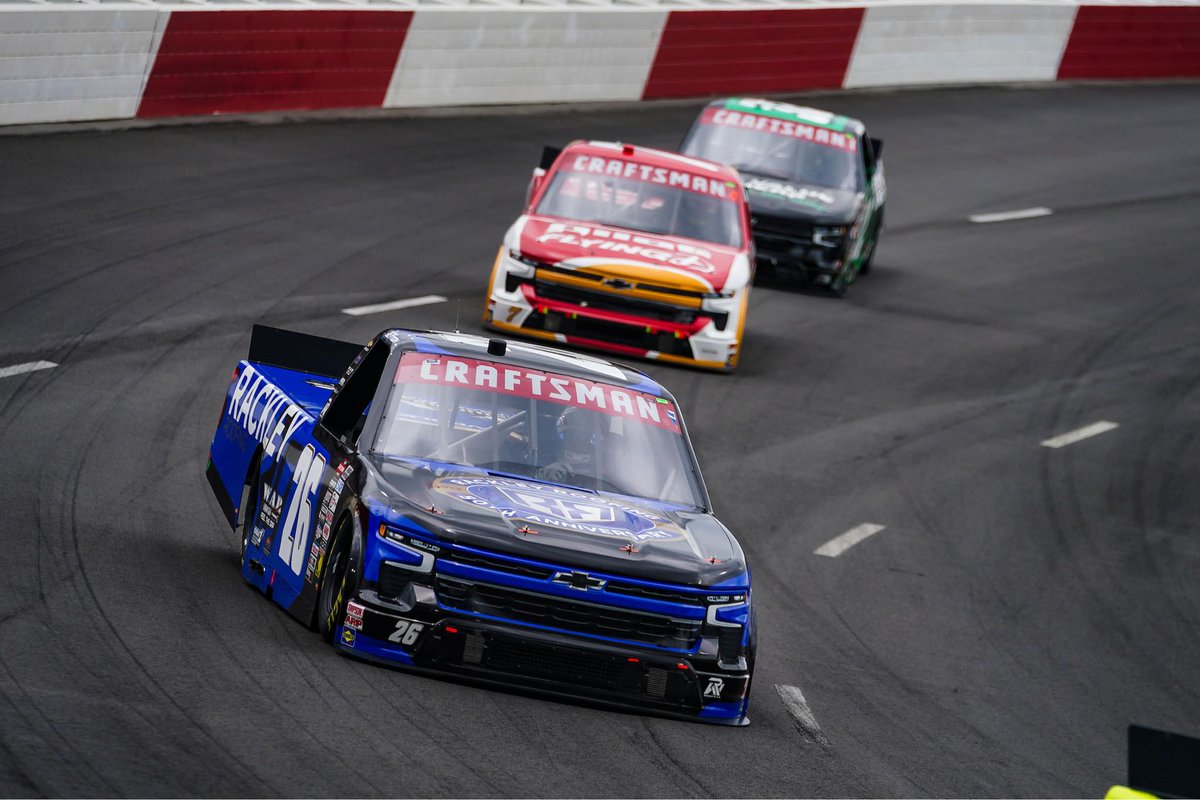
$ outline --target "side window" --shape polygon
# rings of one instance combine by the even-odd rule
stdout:
[[[350,443],[355,443],[361,432],[390,354],[387,343],[379,342],[370,349],[345,379],[321,420],[324,427],[336,436]]]

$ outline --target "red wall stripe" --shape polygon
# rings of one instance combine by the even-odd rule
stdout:
[[[861,8],[838,9],[727,11],[671,11],[642,96],[646,99],[736,93],[786,92],[815,88],[841,88],[865,9]]]
[[[1111,6],[1080,6],[1058,72],[1058,80],[1093,78],[1102,79],[1171,78],[1200,77],[1200,6],[1115,7]]]
[[[414,12],[338,10],[328,11],[173,11],[139,106],[138,117],[176,116],[350,107],[377,107],[382,104]]]

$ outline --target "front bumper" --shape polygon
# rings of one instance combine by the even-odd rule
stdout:
[[[847,254],[847,238],[837,238],[822,241],[821,229],[800,220],[778,219],[758,214],[754,219],[753,233],[758,264],[769,269],[779,277],[797,279],[821,285],[829,285],[846,266]]]
[[[349,655],[381,663],[600,704],[718,724],[746,725],[750,671],[735,673],[721,670],[697,656],[678,656],[649,649],[602,644],[552,632],[455,614],[438,606],[431,592],[421,601],[393,604],[370,590],[362,590],[334,641],[337,647]]]
[[[697,307],[634,299],[619,293],[606,293],[548,281],[538,278],[512,282],[497,260],[483,321],[486,327],[499,331],[635,357],[725,371],[735,368],[739,359],[746,307],[744,295],[733,303],[733,312],[713,313]]]

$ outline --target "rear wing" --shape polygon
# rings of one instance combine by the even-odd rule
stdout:
[[[255,324],[253,328],[247,359],[251,362],[333,378],[340,378],[354,359],[362,350],[362,345]]]

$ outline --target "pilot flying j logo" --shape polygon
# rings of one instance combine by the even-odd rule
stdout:
[[[434,491],[474,506],[492,511],[516,522],[545,526],[586,534],[618,538],[639,542],[672,540],[684,537],[684,531],[668,518],[646,508],[572,489],[498,478],[448,477],[435,480],[433,487]]]
[[[578,224],[552,223],[535,240],[541,244],[556,244],[583,249],[589,253],[630,257],[682,268],[706,275],[715,273],[716,269],[712,262],[713,253],[703,247],[651,236],[609,230],[605,228]]]

